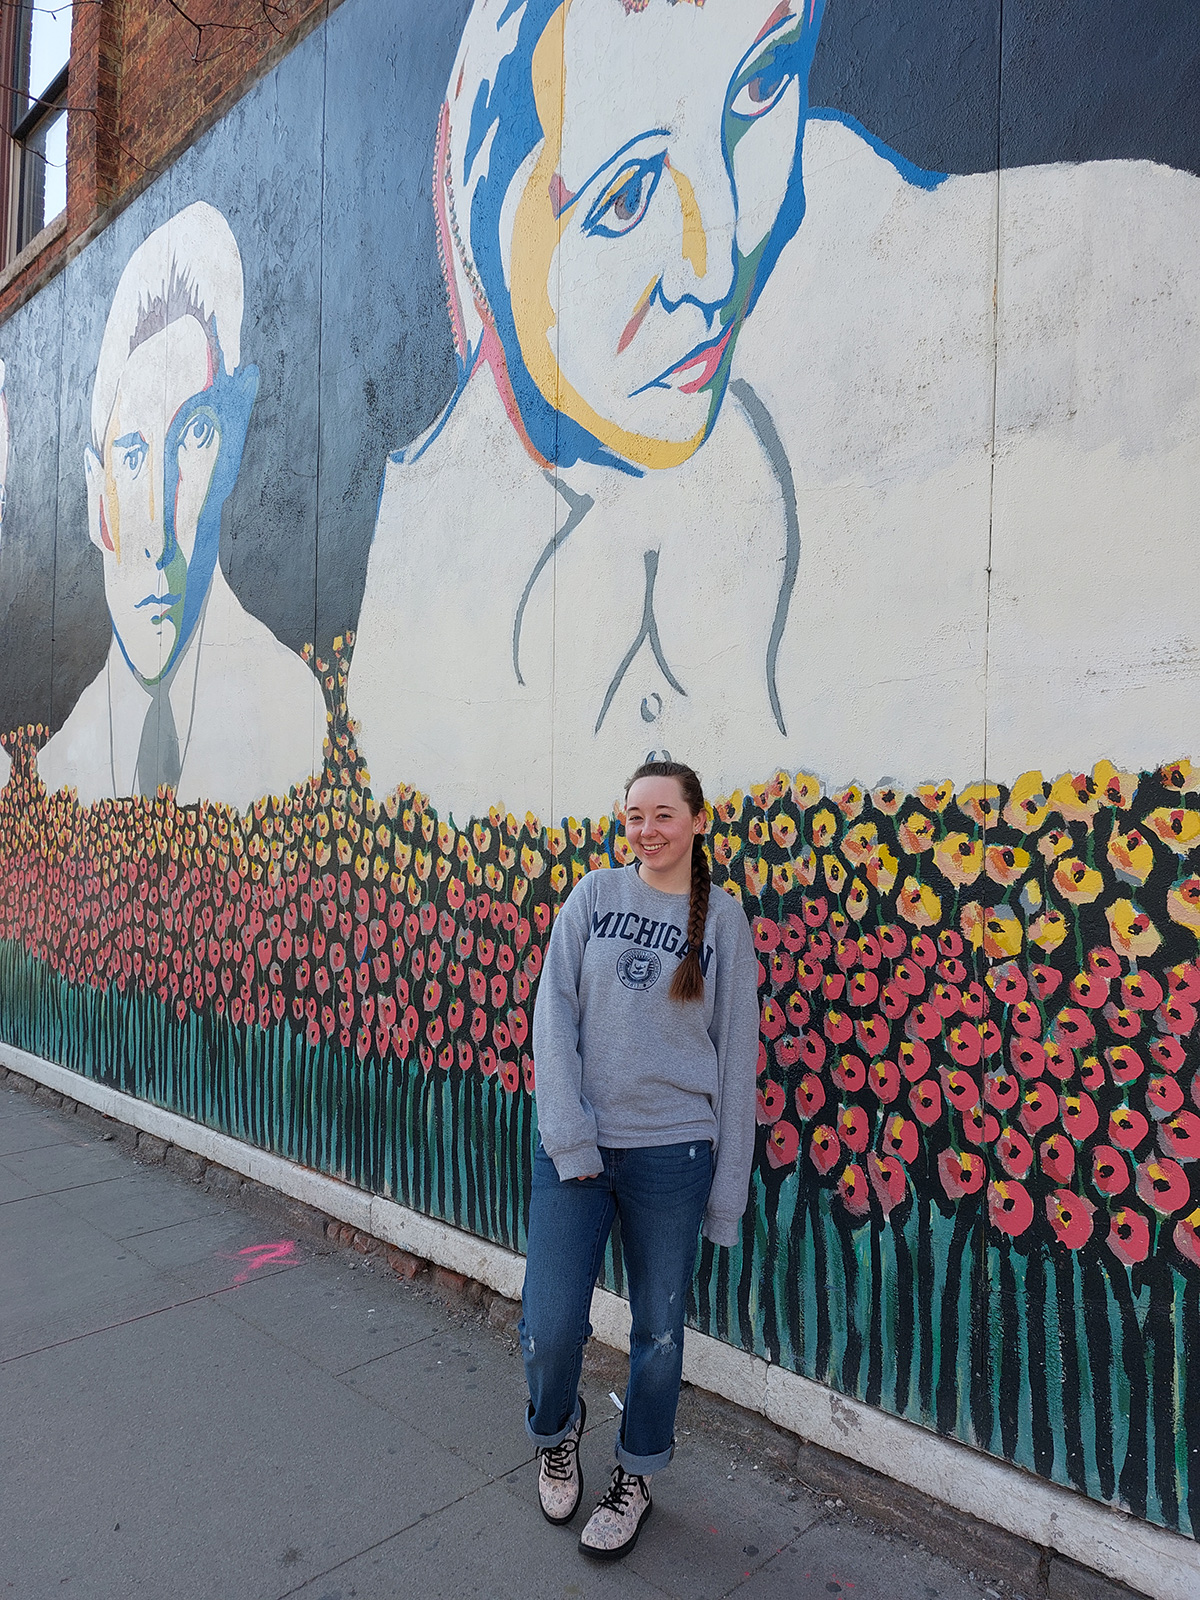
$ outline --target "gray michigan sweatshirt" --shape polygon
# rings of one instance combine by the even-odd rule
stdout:
[[[537,995],[533,1027],[538,1124],[542,1142],[563,1181],[601,1171],[599,1147],[636,1148],[708,1139],[714,1145],[714,1176],[703,1227],[704,1235],[718,1245],[735,1245],[746,1202],[754,1141],[759,1018],[756,957],[745,913],[732,897],[714,886],[710,896],[701,960],[705,978],[703,999],[688,1003],[673,1002],[667,993],[676,967],[686,950],[689,896],[664,893],[643,882],[635,867],[592,871],[575,886],[554,923]]]

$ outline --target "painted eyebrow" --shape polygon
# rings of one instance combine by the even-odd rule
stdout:
[[[669,130],[662,128],[653,128],[636,135],[623,146],[603,161],[573,192],[573,197],[569,205],[564,208],[563,214],[573,206],[581,195],[585,193],[601,174],[605,172],[631,150],[648,139],[669,137]]]
[[[132,432],[112,441],[115,449],[126,450],[139,446],[147,447],[147,442],[141,432]]]
[[[791,7],[791,0],[783,0],[768,19],[756,37],[751,48],[759,43],[776,27],[787,18],[794,16]]]

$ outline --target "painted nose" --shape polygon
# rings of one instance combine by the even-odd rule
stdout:
[[[679,220],[678,253],[663,274],[660,292],[669,311],[689,302],[700,307],[710,321],[732,292],[735,273],[736,202],[723,160],[706,159],[669,167],[667,175],[672,180],[678,202]]]

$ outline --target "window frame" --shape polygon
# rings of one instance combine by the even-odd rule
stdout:
[[[61,210],[48,218],[44,213],[44,179],[40,197],[32,166],[38,154],[31,146],[38,136],[67,111],[71,56],[38,97],[30,96],[28,89],[34,9],[39,0],[24,0],[10,9],[10,37],[0,43],[11,65],[8,126],[11,155],[8,185],[6,261],[11,261],[61,214]]]

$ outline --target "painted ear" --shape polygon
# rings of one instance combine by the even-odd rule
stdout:
[[[102,462],[92,447],[87,445],[84,452],[84,463],[88,502],[88,531],[90,540],[98,549],[112,553],[114,546],[105,523],[103,500],[103,484],[104,476]]]

